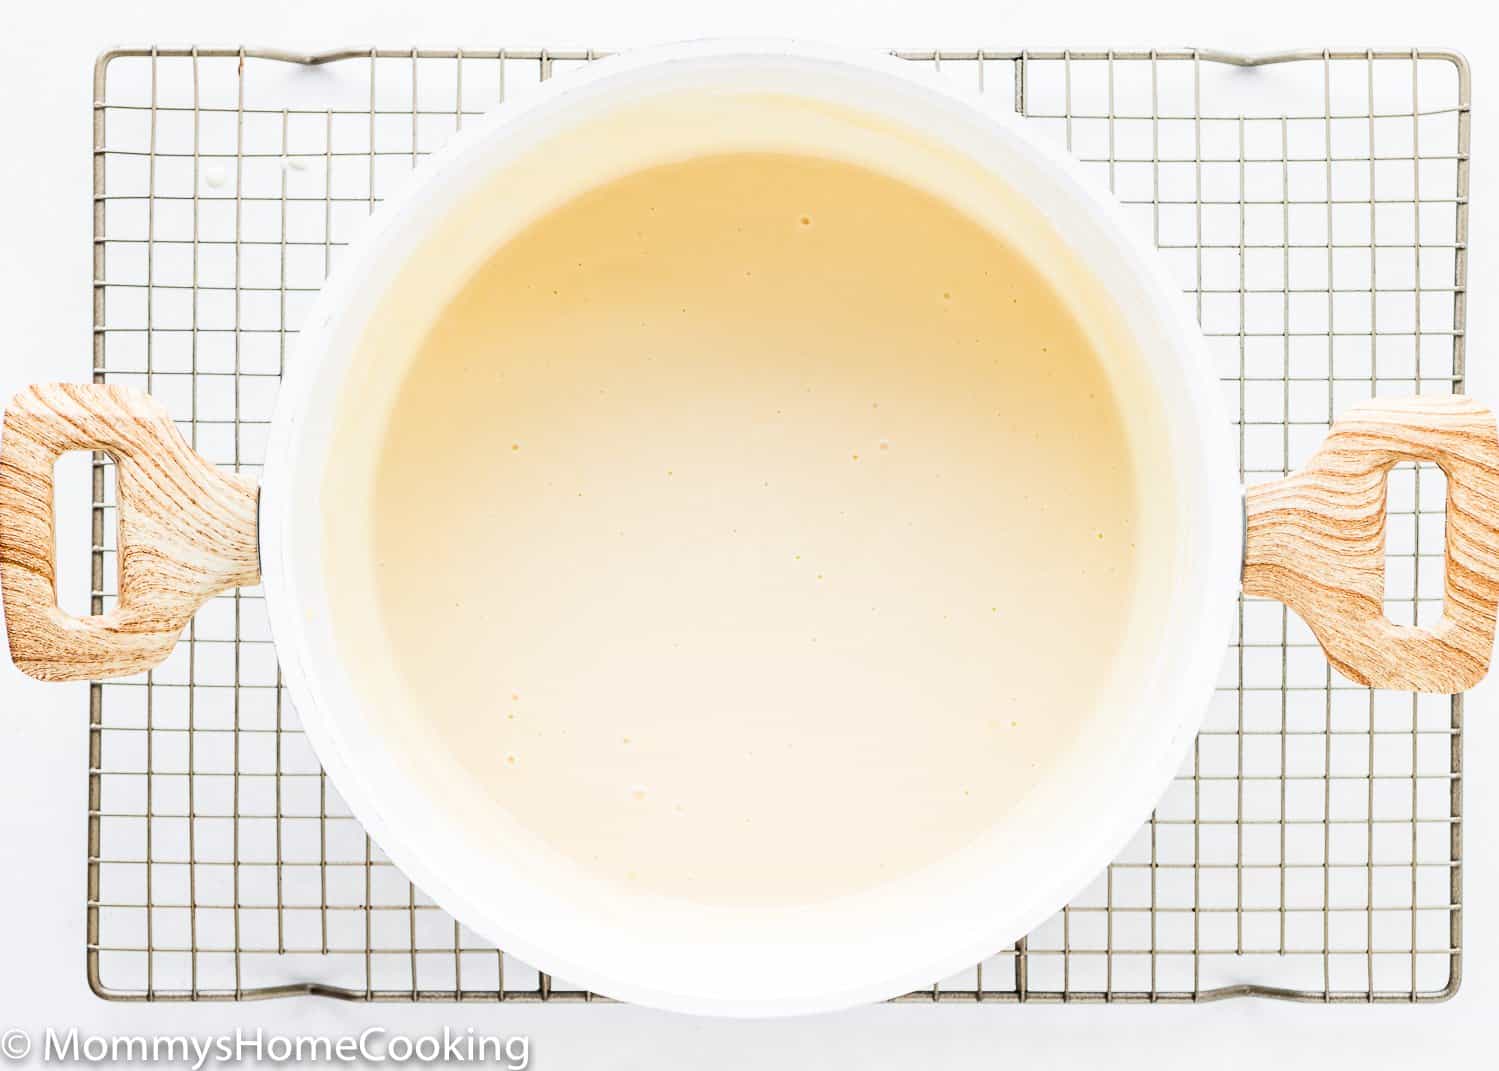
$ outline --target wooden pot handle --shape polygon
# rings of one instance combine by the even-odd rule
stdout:
[[[221,590],[258,583],[257,517],[258,489],[253,481],[221,471],[192,450],[162,405],[143,393],[111,385],[45,384],[21,390],[6,409],[0,448],[0,583],[11,654],[16,665],[29,676],[51,681],[115,677],[145,671],[164,660],[198,606]],[[70,450],[101,450],[115,460],[118,504],[118,604],[105,614],[77,618],[59,609],[56,598],[53,472],[58,455]]]
[[[1334,667],[1359,684],[1385,689],[1446,693],[1465,691],[1484,677],[1492,654],[1499,593],[1499,438],[1493,413],[1464,396],[1421,396],[1361,402],[1333,424],[1326,441],[1304,468],[1286,478],[1249,488],[1246,493],[1246,534],[1243,587],[1246,594],[1279,599],[1306,621]],[[1432,628],[1394,625],[1384,615],[1386,487],[1388,470],[1398,462],[1434,461],[1447,476],[1444,603],[1442,619]]]

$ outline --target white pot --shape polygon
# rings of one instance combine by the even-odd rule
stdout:
[[[279,397],[259,501],[258,560],[286,685],[322,764],[365,828],[408,877],[467,927],[541,969],[606,995],[681,1012],[785,1016],[883,999],[965,968],[1017,940],[1057,910],[1121,850],[1167,787],[1197,730],[1222,663],[1244,562],[1245,512],[1226,413],[1204,344],[1153,250],[1133,236],[1113,198],[1013,117],[895,60],[785,42],[702,42],[638,51],[557,78],[471,127],[417,171],[405,193],[386,202],[342,261],[302,331]],[[406,359],[449,298],[505,237],[572,194],[644,165],[713,151],[756,148],[831,153],[928,186],[941,168],[943,194],[1017,244],[1048,277],[1066,285],[1130,415],[1136,464],[1153,484],[1142,536],[1155,546],[1109,690],[1079,741],[1038,789],[960,856],[867,893],[794,909],[717,909],[624,894],[577,874],[521,830],[478,826],[473,788],[365,714],[390,668],[352,663],[338,625],[363,611],[360,592],[330,593],[330,559],[361,523],[359,490]],[[121,517],[201,573],[185,580],[127,567],[115,620],[69,621],[50,601],[50,489],[49,450],[101,443],[126,461],[159,443],[192,471],[155,411],[118,389],[50,387],[22,394],[9,411],[0,472],[0,544],[12,649],[21,668],[50,679],[137,670],[164,653],[200,599],[254,571],[254,490],[198,472],[179,496],[122,506]],[[1250,560],[1259,593],[1281,595],[1312,619],[1330,609],[1293,594],[1305,578],[1294,518],[1318,511],[1295,496],[1346,477],[1379,490],[1378,502],[1340,500],[1310,523],[1367,520],[1351,561],[1323,560],[1344,611],[1382,568],[1382,472],[1394,459],[1427,455],[1447,467],[1456,494],[1477,486],[1469,513],[1488,513],[1469,535],[1462,635],[1379,628],[1351,614],[1360,635],[1339,644],[1336,621],[1318,631],[1342,670],[1383,684],[1464,685],[1483,668],[1492,639],[1493,499],[1481,484],[1495,451],[1492,416],[1462,400],[1433,399],[1363,412],[1310,485],[1286,482],[1249,503],[1264,536]],[[1428,673],[1438,639],[1472,655],[1445,676]],[[118,416],[140,404],[141,436],[119,431]],[[181,518],[230,514],[219,534]],[[172,466],[139,464],[133,474],[144,484]],[[167,610],[142,611],[171,587]],[[233,550],[202,550],[226,533]],[[122,461],[121,499],[133,475]]]

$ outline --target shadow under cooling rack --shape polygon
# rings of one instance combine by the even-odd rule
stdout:
[[[1144,52],[931,52],[899,54],[1019,112],[1111,186],[1138,230],[1154,241],[1199,320],[1234,419],[1242,472],[1249,482],[1283,475],[1311,454],[1334,413],[1371,394],[1461,390],[1464,364],[1469,124],[1468,67],[1455,52],[1310,51],[1249,58],[1182,50]],[[1334,677],[1307,629],[1279,605],[1245,598],[1203,733],[1157,810],[1122,856],[1049,922],[975,967],[902,1001],[1200,1001],[1252,995],[1311,1001],[1431,1001],[1455,992],[1461,964],[1461,698],[1367,691]],[[108,52],[96,64],[94,118],[94,378],[148,389],[171,408],[193,445],[214,462],[257,475],[279,379],[307,306],[376,203],[399,190],[413,165],[484,110],[600,53],[555,51],[360,49],[307,56],[270,50],[137,48]],[[260,591],[245,589],[205,605],[172,658],[149,675],[90,687],[87,965],[94,992],[118,1000],[218,1000],[313,994],[358,1000],[594,1000],[590,994],[512,959],[462,928],[388,864],[323,775],[282,687]],[[1432,621],[1441,612],[1443,503],[1437,470],[1410,466],[1391,477],[1388,610],[1395,621]],[[93,612],[115,600],[114,473],[99,455],[93,475]]]

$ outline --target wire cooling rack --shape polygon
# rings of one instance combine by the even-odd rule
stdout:
[[[1197,315],[1232,408],[1245,480],[1277,478],[1310,455],[1334,413],[1370,394],[1460,390],[1463,376],[1469,125],[1468,67],[1455,52],[1308,51],[1253,58],[1184,49],[1146,52],[903,52],[1020,113],[1109,183],[1137,225],[1156,242]],[[1193,1001],[1255,995],[1314,1001],[1430,1001],[1455,992],[1461,966],[1461,699],[1369,691],[1334,676],[1304,625],[1276,604],[1245,598],[1204,730],[1171,788],[1128,849],[1062,912],[1014,946],[903,1001]],[[94,378],[148,389],[170,407],[196,448],[218,463],[257,474],[287,349],[314,293],[375,204],[398,189],[412,166],[485,108],[597,55],[591,52],[366,49],[307,56],[259,49],[113,50],[95,70]],[[243,590],[205,605],[173,657],[150,675],[90,687],[87,970],[94,991],[116,1000],[250,999],[303,993],[366,1000],[590,1000],[591,994],[523,965],[467,932],[414,888],[367,837],[318,766],[282,687],[259,590]],[[1436,468],[1402,467],[1390,479],[1388,611],[1394,621],[1432,623],[1442,608],[1443,481]],[[93,458],[92,612],[104,612],[116,597],[112,469]]]

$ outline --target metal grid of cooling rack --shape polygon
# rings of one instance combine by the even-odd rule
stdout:
[[[1251,58],[1182,49],[1146,52],[934,52],[902,54],[1013,107],[1099,173],[1162,251],[1199,318],[1236,419],[1245,479],[1278,477],[1309,455],[1336,410],[1374,393],[1459,390],[1463,379],[1469,123],[1468,67],[1451,51],[1316,51]],[[975,968],[900,999],[931,1001],[1188,1001],[1252,995],[1316,1001],[1426,1001],[1450,996],[1461,975],[1461,699],[1368,691],[1333,676],[1305,627],[1277,604],[1245,599],[1204,731],[1159,808],[1116,862],[1052,921]],[[364,50],[305,56],[259,49],[157,49],[111,51],[95,67],[94,378],[148,388],[172,409],[195,447],[216,462],[257,473],[279,375],[306,305],[370,209],[464,121],[596,52]],[[464,930],[397,873],[357,824],[312,756],[280,683],[259,590],[240,591],[205,605],[171,660],[149,675],[90,687],[87,973],[97,994],[123,1000],[248,999],[304,993],[367,1000],[589,1000],[591,995],[519,963]],[[1404,467],[1390,481],[1388,611],[1396,621],[1431,623],[1441,610],[1443,497],[1439,470]],[[112,470],[94,457],[92,611],[105,611],[115,598]]]

